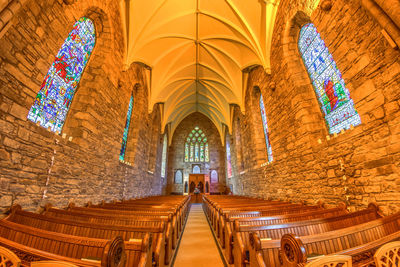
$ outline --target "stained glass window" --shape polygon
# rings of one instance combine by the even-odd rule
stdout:
[[[168,135],[164,134],[163,144],[162,157],[161,173],[161,177],[165,177],[166,171],[167,152],[167,146],[168,142],[167,141],[167,136]]]
[[[177,170],[175,173],[175,184],[181,184],[183,183],[183,179],[182,172],[181,170]]]
[[[74,25],[72,30],[64,42],[46,76],[31,108],[28,114],[28,119],[39,124],[45,128],[49,128],[54,132],[61,132],[63,126],[70,106],[77,87],[83,72],[95,45],[95,30],[93,22],[89,18],[82,17]]]
[[[349,92],[342,77],[341,73],[337,67],[333,58],[313,23],[310,23],[303,26],[301,30],[298,45],[304,63],[310,77],[323,113],[330,133],[338,133],[343,129],[349,129],[351,125],[355,126],[361,124],[361,119],[355,108]]]
[[[127,115],[126,122],[124,129],[122,140],[122,144],[120,152],[119,160],[123,161],[125,158],[126,147],[127,143],[129,128],[131,117],[133,106],[133,95],[131,95],[130,101],[129,103]]]
[[[263,127],[265,140],[266,144],[267,154],[268,158],[268,162],[272,162],[273,161],[272,150],[269,137],[269,133],[265,108],[263,100],[262,95],[260,95],[259,103],[262,120]]]
[[[188,135],[186,139],[185,146],[185,162],[208,162],[209,160],[209,150],[208,145],[207,138],[205,134],[200,128],[196,126]]]
[[[228,139],[227,137],[226,144],[226,151],[227,167],[227,172],[228,178],[232,177],[232,170],[231,161],[230,144]]]
[[[216,170],[212,170],[211,173],[211,177],[210,182],[213,183],[218,183],[218,172]]]
[[[189,158],[189,143],[186,142],[185,145],[185,162],[188,162]]]
[[[209,154],[208,143],[206,143],[205,146],[205,161],[208,162],[209,162]]]

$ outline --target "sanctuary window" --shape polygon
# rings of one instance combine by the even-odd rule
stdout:
[[[133,105],[133,95],[131,94],[130,102],[129,103],[127,115],[126,122],[124,129],[122,140],[122,144],[120,152],[119,160],[122,161],[124,161],[128,137],[130,122],[132,113]]]
[[[330,134],[338,133],[342,130],[361,124],[361,119],[354,106],[353,100],[351,99],[349,91],[346,87],[340,71],[339,71],[333,58],[321,37],[316,28],[312,23],[308,23],[301,28],[300,35],[298,43],[298,47],[312,83],[321,108],[324,114],[325,120]]]
[[[60,133],[63,126],[74,95],[86,65],[90,57],[95,44],[95,29],[93,21],[83,16],[74,24],[73,28],[59,50],[57,55],[44,80],[32,106],[28,114],[28,119],[54,132]]]
[[[167,147],[168,143],[167,138],[167,134],[164,134],[163,143],[162,158],[161,173],[161,177],[165,177],[166,171],[167,152]]]
[[[263,127],[265,140],[267,152],[268,160],[268,162],[272,162],[273,161],[272,150],[270,140],[270,136],[268,127],[266,114],[262,94],[260,94],[259,104]]]
[[[205,134],[200,128],[196,126],[189,134],[186,139],[185,146],[185,159],[184,157],[185,162],[208,162],[209,160],[209,150],[207,138]]]
[[[226,138],[226,152],[227,168],[227,174],[228,178],[232,177],[232,168],[231,161],[230,144],[228,138]]]

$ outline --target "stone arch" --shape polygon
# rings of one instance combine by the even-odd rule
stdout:
[[[160,146],[162,147],[162,144],[163,140],[160,135],[161,133],[161,114],[157,104],[156,103],[152,113],[149,115],[151,119],[150,120],[151,124],[149,128],[150,133],[149,143],[147,147],[148,149],[148,171],[155,172],[157,160],[159,155],[158,151]]]
[[[247,154],[253,155],[255,159],[253,164],[256,164],[252,167],[257,167],[269,160],[268,159],[267,152],[263,130],[263,126],[262,121],[259,104],[259,99],[262,93],[262,91],[257,82],[254,84],[250,84],[246,94],[246,112],[248,120],[247,125],[248,129],[247,130],[250,134],[251,142],[255,145],[247,148]],[[264,99],[264,103],[267,105],[268,101],[265,101],[265,95],[263,95]],[[266,107],[267,115],[270,110]],[[254,75],[254,73],[251,74]]]
[[[106,59],[112,53],[111,23],[107,14],[103,9],[93,6],[88,8],[83,12],[78,12],[80,17],[86,17],[92,20],[95,25],[96,39],[96,43],[91,56],[84,71],[79,85],[77,89],[64,125],[63,131],[72,136],[76,142],[84,147],[88,147],[87,138],[92,134],[97,134],[98,130],[98,126],[105,122],[101,119],[101,115],[97,112],[98,106],[108,101],[107,97],[99,93],[96,84],[107,84],[111,87],[113,86],[112,82],[108,79],[105,71],[110,64]],[[103,71],[104,75],[100,75]]]
[[[287,69],[287,75],[290,76],[288,87],[294,89],[294,101],[290,101],[288,107],[295,112],[296,121],[295,122],[295,127],[302,127],[304,124],[309,125],[303,130],[320,136],[325,136],[328,132],[323,115],[310,79],[307,71],[303,63],[302,57],[298,48],[298,41],[301,28],[306,24],[312,22],[310,15],[312,9],[304,7],[303,11],[300,9],[292,11],[287,20],[283,34],[283,62]]]

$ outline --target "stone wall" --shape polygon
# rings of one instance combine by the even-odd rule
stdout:
[[[271,53],[272,71],[269,76],[259,67],[251,72],[246,97],[246,113],[236,110],[234,120],[240,119],[241,124],[239,128],[234,122],[231,150],[234,158],[244,157],[244,168],[238,168],[238,163],[234,162],[234,175],[232,182],[235,193],[294,201],[304,200],[310,204],[322,198],[326,203],[334,205],[340,201],[346,202],[352,210],[366,207],[369,202],[377,202],[385,213],[392,213],[400,210],[400,152],[400,114],[399,105],[400,71],[399,50],[392,49],[389,43],[381,33],[381,28],[360,4],[360,1],[352,0],[321,1],[317,7],[318,1],[281,0],[277,16]],[[363,124],[336,136],[330,136],[330,141],[326,138],[329,134],[312,86],[297,48],[297,43],[300,27],[308,22],[313,22],[316,26],[341,71]],[[271,164],[264,166],[267,159],[260,120],[259,107],[255,104],[259,93],[258,86],[264,98],[269,125],[274,160]],[[245,141],[241,144],[236,141],[239,134]],[[329,10],[329,2],[333,4]]]
[[[200,113],[193,113],[184,119],[177,127],[172,137],[172,142],[168,149],[167,184],[167,193],[183,193],[185,181],[188,181],[189,174],[192,173],[193,165],[200,165],[201,174],[206,174],[210,176],[212,170],[216,170],[218,173],[218,183],[210,183],[210,192],[223,192],[226,184],[225,175],[225,150],[222,144],[220,135],[216,127],[207,117]],[[186,139],[188,135],[197,125],[205,134],[207,138],[209,147],[209,162],[185,162],[184,159],[185,151],[184,151]],[[175,171],[179,169],[183,171],[183,184],[175,184],[174,179]]]
[[[158,152],[149,152],[150,137],[146,134],[152,130],[154,140],[158,139],[160,120],[159,108],[155,108],[153,114],[148,115],[147,94],[143,67],[134,64],[127,70],[123,69],[124,42],[118,5],[117,1],[77,1],[70,6],[60,0],[30,0],[13,16],[0,39],[0,211],[4,210],[15,202],[30,210],[35,210],[45,202],[51,202],[58,206],[64,206],[74,200],[79,206],[86,202],[134,197],[161,193],[160,174],[160,141],[151,148]],[[94,21],[96,29],[96,45],[79,84],[61,135],[49,131],[27,120],[27,115],[41,84],[59,49],[71,30],[74,22],[85,15]],[[119,162],[122,135],[131,93],[135,97],[126,158],[130,165]],[[150,161],[151,173],[147,170]]]

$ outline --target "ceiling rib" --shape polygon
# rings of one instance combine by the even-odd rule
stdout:
[[[247,83],[242,79],[248,77],[241,72],[247,67],[253,65],[262,65],[267,71],[271,68],[269,62],[272,31],[279,0],[185,0],[154,0],[150,1],[136,0],[119,0],[126,3],[120,5],[127,21],[124,25],[127,39],[127,49],[126,62],[127,66],[133,62],[141,62],[151,67],[151,88],[149,88],[149,112],[153,107],[155,103],[164,103],[164,109],[162,121],[162,130],[167,124],[173,133],[180,122],[191,113],[198,111],[207,116],[216,126],[221,136],[222,143],[225,129],[231,130],[231,104],[236,104],[244,111],[244,87]]]

